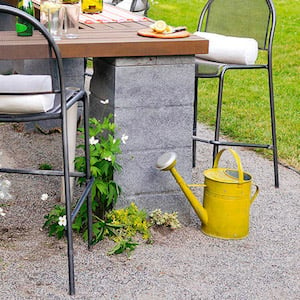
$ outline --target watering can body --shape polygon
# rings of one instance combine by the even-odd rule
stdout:
[[[251,197],[251,177],[248,173],[243,173],[243,177],[247,180],[239,183],[239,179],[234,177],[230,178],[229,174],[236,174],[236,170],[217,168],[219,169],[214,168],[204,171],[205,181],[204,180],[203,206],[208,215],[208,222],[201,225],[202,232],[208,235],[220,238],[229,239],[239,239],[248,235],[249,231],[249,221],[250,207],[252,202],[256,196]]]
[[[251,194],[252,178],[250,174],[244,172],[242,166],[241,161],[237,153],[233,149],[228,149],[233,156],[237,165],[237,169],[218,168],[218,166],[221,155],[227,150],[223,148],[217,155],[214,162],[213,168],[204,171],[204,175],[205,179],[204,183],[203,206],[208,215],[208,222],[206,223],[202,222],[201,231],[208,235],[220,238],[229,239],[240,239],[248,235],[249,231],[249,223],[250,207],[258,193],[258,188],[256,185],[256,191],[252,197]]]

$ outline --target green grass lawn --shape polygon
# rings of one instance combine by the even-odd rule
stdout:
[[[278,152],[281,162],[300,170],[300,95],[299,91],[300,57],[299,29],[300,25],[300,0],[289,1],[285,0],[274,0],[277,16],[277,24],[273,49],[273,67],[275,98],[275,106],[277,126]],[[224,134],[238,141],[270,143],[271,139],[271,133],[269,111],[267,75],[266,70],[256,71],[241,71],[227,72],[223,98],[223,108],[221,129]],[[157,0],[152,2],[148,15],[151,19],[164,19],[168,24],[176,26],[185,25],[191,33],[196,30],[199,15],[206,0]],[[217,80],[212,80],[201,79],[199,83],[199,95],[198,120],[209,125],[214,124],[217,95]],[[265,150],[257,150],[271,158],[271,151]]]

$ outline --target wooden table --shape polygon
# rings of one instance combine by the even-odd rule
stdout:
[[[208,41],[193,35],[187,38],[175,39],[162,39],[141,37],[137,35],[137,30],[147,27],[153,22],[150,21],[144,21],[140,22],[132,22],[116,23],[80,25],[85,27],[79,30],[79,39],[63,39],[57,42],[59,46],[63,58],[94,57],[133,57],[138,56],[142,57],[149,56],[193,55],[196,53],[207,53],[208,49]],[[1,32],[0,49],[0,59],[18,59],[41,58],[46,57],[47,51],[46,44],[36,31],[33,36],[24,38],[16,36],[16,32],[7,32]]]
[[[119,201],[122,205],[126,205],[133,201],[140,207],[149,210],[160,208],[165,211],[178,211],[181,219],[188,220],[190,208],[181,191],[169,174],[155,170],[156,159],[166,151],[176,151],[178,155],[178,169],[187,182],[191,181],[191,159],[194,83],[194,53],[208,53],[208,41],[193,35],[187,38],[173,39],[162,39],[142,37],[137,35],[137,30],[148,27],[151,21],[132,22],[96,24],[82,24],[78,39],[63,39],[57,42],[64,58],[71,58],[94,57],[94,73],[90,87],[90,98],[92,115],[98,118],[110,112],[114,113],[114,121],[119,129],[118,135],[128,135],[128,140],[122,147],[122,153],[120,157],[120,163],[123,167],[123,172],[115,175],[115,179],[123,189],[123,196]],[[17,37],[15,32],[0,32],[0,59],[25,59],[43,57],[47,51],[46,46],[39,34],[35,33],[32,37]],[[101,100],[109,99],[109,105],[102,104]]]

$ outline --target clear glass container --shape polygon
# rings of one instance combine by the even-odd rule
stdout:
[[[97,13],[101,13],[103,9],[103,0],[82,0],[81,7],[83,13],[88,13],[92,14]]]

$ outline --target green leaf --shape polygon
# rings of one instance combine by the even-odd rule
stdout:
[[[137,242],[134,242],[130,239],[126,240],[122,240],[113,247],[108,253],[110,255],[114,254],[118,254],[122,253],[127,250],[128,250],[129,253],[135,249],[138,244]]]
[[[99,181],[95,182],[97,189],[101,192],[99,193],[106,194],[107,194],[108,190],[108,186],[107,183],[106,183],[102,181]]]

